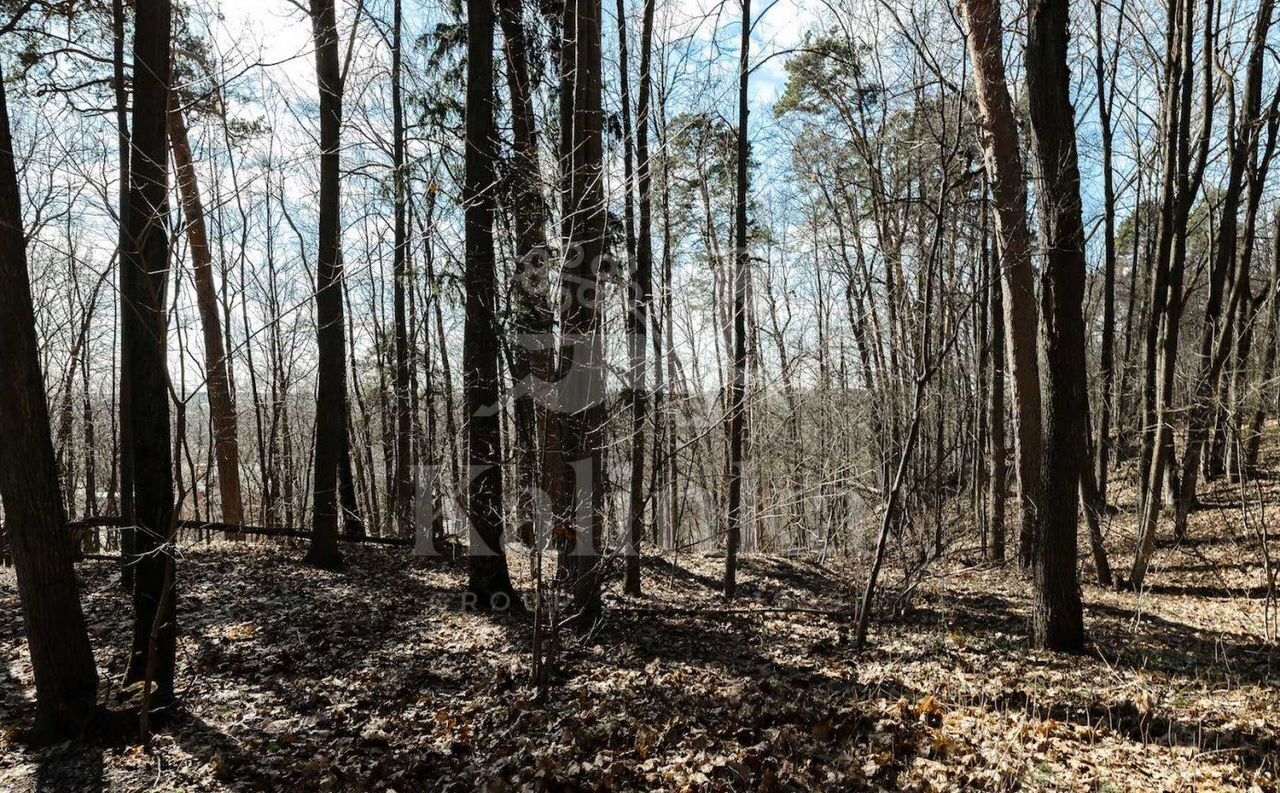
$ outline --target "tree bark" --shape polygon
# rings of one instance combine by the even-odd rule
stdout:
[[[990,452],[989,497],[990,508],[989,529],[991,539],[990,552],[992,561],[1004,562],[1006,553],[1005,499],[1007,490],[1006,473],[1005,411],[1005,352],[1004,345],[1005,325],[1003,321],[1003,289],[998,280],[992,279],[990,290],[991,371],[989,433]]]
[[[468,515],[471,534],[469,590],[479,608],[504,610],[515,605],[503,544],[503,497],[499,379],[499,355],[496,316],[497,289],[493,234],[494,210],[493,179],[496,153],[493,94],[493,6],[488,0],[467,0],[467,87],[465,121],[466,148],[464,177],[466,302],[463,353],[463,391],[467,418],[468,458],[472,470],[468,482]]]
[[[630,538],[630,548],[624,584],[628,594],[641,594],[640,547],[645,523],[644,461],[646,450],[646,422],[651,396],[647,389],[646,335],[649,327],[652,297],[652,182],[648,138],[650,116],[652,48],[655,0],[644,0],[642,14],[640,68],[635,135],[639,224],[633,285],[633,307],[628,317],[632,324],[629,330],[632,372],[632,438],[631,483],[628,519]],[[655,361],[660,360],[655,338]],[[657,444],[656,427],[654,435]]]
[[[601,29],[601,0],[571,0],[565,3],[561,62],[560,149],[563,201],[562,234],[565,259],[561,324],[562,338],[558,369],[558,430],[550,467],[560,481],[552,485],[557,527],[568,553],[561,570],[573,592],[574,625],[587,631],[600,619],[600,552],[605,524],[604,437],[605,427],[603,330],[596,296],[605,244],[606,208],[603,193],[603,139]]]
[[[391,87],[393,119],[394,252],[393,257],[394,285],[393,307],[394,317],[395,455],[391,512],[400,536],[410,536],[412,532],[413,508],[413,480],[411,475],[412,439],[412,425],[409,336],[406,315],[406,290],[410,288],[411,280],[407,259],[408,233],[406,220],[407,178],[405,159],[405,136],[401,81],[402,63],[402,0],[394,0],[393,18]]]
[[[724,597],[732,600],[736,590],[736,560],[740,540],[742,473],[743,450],[745,442],[745,396],[747,359],[746,344],[746,302],[747,282],[750,276],[748,242],[749,150],[748,107],[750,24],[750,0],[742,0],[741,36],[740,43],[736,172],[734,278],[733,305],[733,374],[730,394],[729,421],[728,499],[726,529],[726,563],[724,579]]]
[[[36,689],[35,734],[42,739],[77,738],[94,714],[98,679],[73,568],[74,550],[58,488],[58,480],[26,259],[25,240],[3,77],[0,75],[0,340],[0,435],[0,496],[5,512],[4,531],[15,568]]]
[[[119,263],[119,314],[122,318],[128,310],[126,296],[132,293],[131,268],[124,266],[124,256],[130,245],[125,219],[128,213],[131,148],[128,121],[128,92],[124,70],[125,26],[124,0],[112,0],[113,48],[113,87],[115,96],[118,156],[118,226],[117,252]],[[121,516],[131,520],[134,514],[133,493],[133,463],[134,457],[130,405],[132,389],[130,339],[120,332],[118,403],[117,409],[119,418],[117,433],[119,452],[118,463],[119,510]],[[132,563],[135,533],[131,526],[121,530],[120,540],[122,560],[121,583],[126,590],[132,591],[134,580],[134,567]]]
[[[1044,444],[1040,475],[1040,499],[1034,555],[1035,601],[1032,618],[1032,640],[1037,647],[1061,651],[1080,651],[1085,640],[1077,571],[1078,482],[1087,459],[1086,422],[1087,395],[1082,306],[1085,282],[1084,233],[1081,204],[1074,113],[1070,100],[1070,75],[1067,63],[1069,0],[1032,0],[1029,9],[1029,29],[1025,57],[1034,151],[1042,186],[1041,213],[1042,239],[1047,253],[1042,279],[1041,342],[1046,364],[1043,380]]]
[[[225,348],[204,211],[192,158],[184,115],[174,96],[171,96],[168,118],[170,144],[180,196],[186,221],[186,230],[193,267],[193,278],[197,295],[197,304],[202,324],[207,386],[210,407],[223,523],[244,524],[240,478],[237,419],[230,389],[229,366]]]
[[[508,91],[510,97],[513,147],[511,201],[515,224],[516,273],[514,283],[515,323],[517,335],[510,366],[513,381],[530,385],[516,390],[513,410],[521,488],[519,507],[522,524],[518,533],[534,541],[542,541],[535,535],[546,527],[537,525],[542,517],[535,497],[547,484],[542,457],[548,425],[547,407],[531,391],[552,380],[555,362],[551,338],[553,318],[548,299],[550,252],[547,239],[548,209],[542,188],[542,178],[521,0],[499,0],[498,17],[503,32]]]
[[[130,355],[129,366],[131,383],[130,418],[134,458],[133,481],[136,532],[133,645],[125,680],[136,683],[149,677],[156,687],[152,702],[163,706],[173,695],[176,637],[175,561],[172,547],[174,511],[172,456],[167,365],[167,307],[165,297],[169,269],[168,218],[168,127],[171,11],[169,0],[142,0],[136,4],[134,54],[134,96],[129,201],[125,220],[129,240],[121,265],[130,271],[130,292],[125,294],[126,310],[121,320]]]
[[[1037,486],[1042,446],[1040,376],[1035,344],[1037,322],[1026,208],[1027,193],[1014,112],[1007,85],[1002,55],[1001,13],[999,0],[966,0],[962,5],[969,26],[968,45],[983,128],[984,158],[996,209],[995,221],[1002,284],[1009,371],[1012,376],[1014,408],[1015,450],[1022,511],[1019,539],[1019,558],[1022,569],[1030,570],[1036,524]]]
[[[324,569],[341,569],[344,559],[337,543],[339,510],[338,493],[338,471],[348,433],[343,305],[340,200],[340,133],[342,118],[343,87],[339,61],[339,45],[333,0],[310,0],[319,96],[320,138],[319,233],[315,295],[318,352],[317,389],[312,490],[313,538],[303,562]]]

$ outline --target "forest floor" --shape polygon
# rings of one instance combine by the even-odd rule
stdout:
[[[403,550],[348,546],[346,572],[320,573],[299,565],[300,550],[280,543],[215,543],[188,548],[181,562],[180,711],[151,748],[66,745],[37,750],[23,744],[21,727],[31,719],[32,686],[12,570],[0,571],[0,790],[364,790],[490,792],[525,790],[1144,790],[1276,790],[1280,763],[1280,647],[1268,639],[1263,544],[1280,540],[1262,533],[1280,510],[1280,480],[1266,478],[1247,484],[1251,507],[1241,507],[1241,487],[1211,482],[1183,543],[1163,542],[1142,596],[1099,589],[1082,557],[1089,650],[1078,657],[1031,651],[1023,637],[1029,586],[1008,569],[976,564],[959,551],[933,566],[902,613],[874,625],[867,651],[854,653],[849,618],[862,574],[857,563],[749,555],[741,560],[740,599],[728,609],[717,592],[722,560],[697,555],[648,559],[643,598],[624,598],[615,580],[607,596],[607,621],[591,645],[565,647],[553,686],[541,702],[528,686],[530,622],[462,610],[463,566],[407,559]],[[112,562],[86,559],[78,566],[100,669],[117,679],[124,662],[131,611]],[[1121,498],[1108,530],[1114,566],[1125,570],[1132,548],[1132,506]],[[528,586],[528,561],[513,557],[517,586]],[[890,591],[901,567],[888,573]]]

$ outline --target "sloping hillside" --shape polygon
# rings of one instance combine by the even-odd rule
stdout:
[[[1264,533],[1280,506],[1277,482],[1267,477],[1242,487],[1213,482],[1185,543],[1162,542],[1148,589],[1140,597],[1084,585],[1091,646],[1083,657],[1030,652],[1022,635],[1030,588],[1007,569],[967,563],[961,551],[936,564],[902,613],[873,627],[871,647],[859,656],[850,645],[849,611],[861,573],[852,562],[749,557],[742,560],[742,599],[726,608],[718,593],[719,561],[696,556],[647,561],[645,598],[623,598],[613,583],[606,624],[590,645],[567,643],[544,700],[528,685],[531,625],[461,610],[462,567],[407,559],[396,549],[352,549],[348,572],[328,575],[298,565],[299,550],[280,544],[216,544],[190,546],[182,563],[182,712],[146,754],[136,747],[29,749],[19,728],[30,717],[32,688],[11,570],[0,579],[4,621],[0,626],[0,788],[7,790],[731,790],[1274,790],[1280,742],[1276,647],[1264,630],[1276,607],[1266,596]],[[87,560],[79,568],[101,668],[119,674],[129,631],[130,609],[109,561]],[[1121,500],[1107,532],[1115,562],[1126,561],[1132,545],[1132,505]],[[527,587],[529,566],[521,559],[513,567]]]

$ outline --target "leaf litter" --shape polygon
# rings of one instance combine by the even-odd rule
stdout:
[[[588,645],[568,639],[545,698],[528,685],[531,624],[462,609],[464,566],[410,559],[384,548],[349,547],[347,571],[327,574],[298,565],[299,549],[286,544],[213,542],[186,548],[181,566],[179,677],[183,707],[170,726],[154,738],[152,751],[64,745],[36,751],[22,743],[19,729],[31,716],[33,693],[12,571],[0,571],[0,674],[10,678],[0,691],[0,790],[366,791],[783,791],[850,790],[1274,791],[1280,745],[1280,701],[1275,692],[1275,646],[1263,638],[1263,602],[1254,596],[1190,597],[1178,591],[1204,582],[1196,563],[1240,560],[1243,540],[1228,515],[1194,514],[1201,545],[1161,547],[1155,574],[1166,588],[1136,596],[1084,586],[1089,652],[1073,657],[1030,651],[1022,635],[1029,586],[1008,570],[954,560],[938,568],[901,614],[874,625],[869,649],[858,655],[849,641],[858,563],[761,556],[741,558],[742,597],[728,608],[714,588],[722,560],[695,555],[646,562],[644,597],[624,597],[616,580],[606,594],[606,623]],[[78,567],[103,681],[118,680],[127,649],[131,613],[112,562],[86,559]],[[1132,542],[1125,517],[1108,527],[1118,555]],[[1259,579],[1259,569],[1237,564],[1230,573],[1241,588]],[[530,587],[528,562],[512,555],[517,587]]]

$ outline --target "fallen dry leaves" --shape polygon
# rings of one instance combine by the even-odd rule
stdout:
[[[694,556],[650,561],[643,599],[623,598],[616,584],[608,595],[608,622],[592,645],[569,644],[545,702],[527,686],[530,625],[461,611],[462,567],[409,560],[394,550],[352,548],[346,573],[320,573],[297,564],[300,551],[282,544],[222,543],[189,547],[181,565],[181,716],[155,739],[153,752],[65,745],[38,752],[22,744],[16,726],[30,717],[30,675],[11,570],[0,574],[0,790],[185,790],[572,791],[1049,790],[1274,790],[1280,734],[1274,647],[1263,640],[1261,600],[1245,594],[1261,573],[1249,564],[1249,541],[1226,516],[1207,511],[1193,516],[1194,545],[1162,548],[1153,577],[1166,588],[1136,596],[1085,587],[1091,652],[1078,658],[1031,652],[1021,636],[1027,586],[1009,571],[954,563],[939,568],[901,618],[874,627],[871,649],[855,656],[846,638],[857,565],[758,556],[743,558],[741,602],[726,610],[714,588],[721,561]],[[109,561],[85,561],[79,569],[104,681],[119,675],[128,634],[129,607]],[[1221,566],[1241,596],[1177,589],[1205,584],[1204,563]],[[1109,527],[1118,555],[1128,542],[1123,516]],[[789,603],[830,610],[831,615],[785,611]],[[515,559],[516,580],[527,586],[528,563]]]

